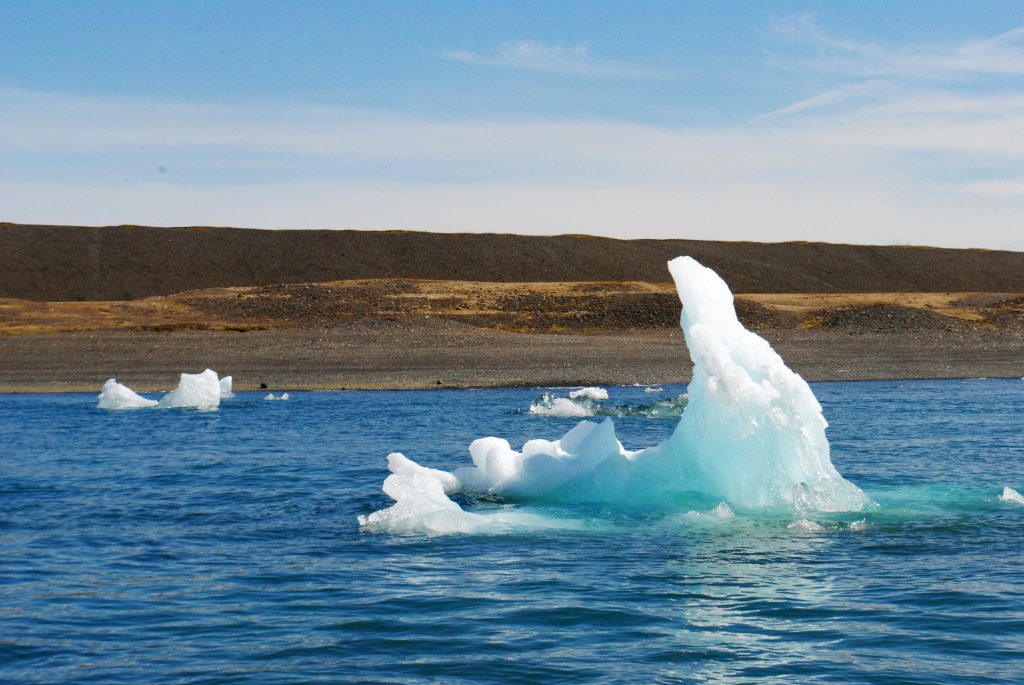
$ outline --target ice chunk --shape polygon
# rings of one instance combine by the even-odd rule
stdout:
[[[513,450],[507,441],[499,438],[482,438],[473,442],[469,449],[474,466],[457,468],[455,475],[462,489],[471,492],[496,495],[514,499],[560,499],[574,501],[590,499],[588,486],[578,493],[568,491],[560,492],[562,486],[600,471],[609,475],[617,468],[625,468],[629,455],[615,437],[613,423],[608,419],[599,424],[586,421],[581,422],[558,441],[532,440],[524,445],[521,452]]]
[[[229,399],[235,396],[232,390],[233,380],[232,376],[226,376],[219,379],[220,391],[220,399]]]
[[[569,398],[572,399],[584,398],[597,401],[603,401],[608,399],[609,397],[607,390],[599,387],[587,387],[580,389],[569,392]]]
[[[264,400],[269,401],[286,401],[290,398],[288,393],[283,393],[279,396],[276,396],[272,393],[268,393],[264,398]]]
[[[437,480],[446,495],[458,492],[460,487],[458,479],[451,473],[435,469],[426,468],[410,460],[400,453],[390,453],[387,458],[389,471],[397,475],[410,477],[423,475]]]
[[[581,528],[580,522],[570,520],[560,520],[520,511],[504,509],[482,513],[468,512],[448,497],[458,485],[452,474],[419,466],[396,452],[388,456],[389,469],[393,472],[384,482],[384,490],[395,502],[394,506],[357,518],[361,529],[372,532],[445,534],[454,533],[491,533],[528,528]]]
[[[868,524],[866,519],[860,519],[849,523],[849,530],[855,532],[862,532],[868,529]]]
[[[791,370],[764,339],[743,328],[735,314],[731,292],[718,275],[686,256],[668,263],[683,305],[681,324],[694,367],[692,380],[688,387],[688,403],[672,436],[658,446],[630,453],[617,441],[611,420],[596,424],[585,420],[557,441],[530,440],[517,452],[506,441],[494,437],[478,439],[469,447],[474,466],[458,468],[454,474],[461,491],[531,501],[649,504],[653,506],[671,504],[693,493],[718,498],[739,509],[766,508],[825,512],[860,511],[871,502],[861,490],[841,476],[831,463],[821,408],[806,382]],[[407,499],[422,491],[435,508],[450,506],[436,500],[447,497],[437,477],[417,473],[416,483],[434,483],[429,495],[424,484],[402,490]],[[569,400],[547,396],[533,413],[581,411],[572,405],[590,404],[590,399]],[[802,517],[794,526],[806,529],[815,524]]]
[[[646,393],[658,393],[663,392],[663,388],[659,387],[647,387],[642,390]]]
[[[98,408],[112,410],[123,410],[155,407],[159,402],[142,397],[126,386],[119,383],[112,377],[105,382],[98,397]]]
[[[999,499],[1006,502],[1010,502],[1020,504],[1024,504],[1024,495],[1009,486],[1005,486]]]
[[[202,373],[196,374],[182,373],[177,388],[163,396],[157,405],[161,408],[190,408],[211,409],[219,407],[221,395],[221,387],[217,373],[207,368]]]
[[[586,402],[576,402],[564,397],[556,397],[547,392],[539,399],[530,405],[529,413],[541,416],[582,418],[592,416],[594,412],[593,406]]]
[[[482,522],[479,515],[465,512],[459,505],[448,497],[441,482],[423,469],[423,471],[410,471],[406,473],[392,473],[384,482],[383,491],[396,502],[394,506],[358,518],[360,526],[369,531],[444,533],[461,532],[470,532]]]

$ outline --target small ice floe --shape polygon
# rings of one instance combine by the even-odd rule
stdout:
[[[232,388],[233,380],[232,376],[226,376],[221,378],[219,382],[221,399],[229,399],[235,397]]]
[[[664,392],[664,389],[660,387],[647,387],[642,390],[646,393],[657,393]]]
[[[862,532],[868,529],[868,524],[866,519],[860,519],[854,521],[850,523],[848,527],[850,531],[857,532]]]
[[[178,387],[161,398],[158,404],[158,408],[186,408],[213,409],[219,407],[221,396],[221,385],[217,373],[209,368],[198,374],[181,373]]]
[[[289,400],[289,395],[286,391],[279,396],[276,396],[272,393],[268,393],[264,398],[264,400],[269,401],[285,401]]]
[[[1003,491],[999,498],[1001,501],[1010,502],[1018,504],[1024,504],[1024,495],[1009,486],[1004,486]]]
[[[389,508],[357,517],[361,529],[368,532],[421,533],[436,535],[455,533],[496,534],[534,529],[580,529],[584,524],[580,521],[560,519],[518,510],[503,508],[476,513],[467,511],[447,496],[460,490],[460,480],[450,473],[421,466],[398,453],[391,453],[387,458],[390,474],[384,482],[384,491],[397,502]]]
[[[818,533],[824,530],[821,525],[813,521],[804,518],[791,523],[786,527],[790,530],[802,533]]]
[[[119,383],[112,377],[105,382],[98,397],[98,408],[109,410],[123,410],[148,408],[157,406],[158,402],[141,396],[126,386]]]
[[[579,399],[584,398],[597,401],[603,401],[609,398],[608,392],[606,389],[598,387],[584,387],[584,388],[572,391],[568,394],[570,399]]]
[[[226,384],[220,379],[215,371],[207,369],[200,374],[181,373],[178,387],[167,393],[158,401],[145,398],[113,379],[106,381],[98,398],[98,408],[112,410],[152,408],[183,408],[214,409],[219,406],[221,398],[233,396],[231,392],[231,376],[225,378]]]
[[[529,413],[540,416],[555,417],[574,417],[579,418],[594,416],[594,409],[591,403],[585,399],[578,401],[563,397],[556,397],[550,393],[545,392],[541,398],[532,403],[529,409]]]

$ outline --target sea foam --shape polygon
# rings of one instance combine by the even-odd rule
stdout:
[[[472,464],[450,473],[411,469],[412,460],[388,458],[392,474],[385,482],[385,491],[397,504],[358,520],[366,529],[441,532],[436,519],[457,515],[449,496],[459,492],[522,502],[594,503],[663,506],[692,501],[694,496],[723,500],[731,510],[778,508],[800,513],[810,511],[834,512],[862,510],[871,502],[861,490],[841,476],[831,463],[821,408],[805,380],[790,370],[764,339],[743,328],[736,317],[731,291],[717,274],[686,256],[668,263],[683,305],[681,325],[694,366],[686,407],[672,436],[657,446],[634,452],[625,449],[617,439],[611,418],[599,423],[584,420],[558,440],[529,440],[517,451],[504,439],[493,437],[477,439],[469,447]]]

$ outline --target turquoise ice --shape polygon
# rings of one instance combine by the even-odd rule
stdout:
[[[613,421],[583,421],[558,440],[529,440],[517,451],[504,438],[488,437],[475,440],[469,448],[473,464],[450,473],[424,468],[400,454],[390,455],[385,491],[397,504],[359,519],[362,527],[373,530],[423,530],[431,533],[479,529],[480,514],[469,514],[449,497],[458,492],[495,496],[511,501],[618,504],[669,506],[702,498],[723,501],[736,510],[775,509],[798,513],[862,511],[871,502],[857,486],[842,477],[832,464],[821,407],[807,383],[791,370],[765,339],[745,329],[737,318],[730,289],[714,271],[685,256],[668,262],[682,305],[681,325],[694,366],[687,406],[673,434],[658,446],[630,452],[617,440]]]

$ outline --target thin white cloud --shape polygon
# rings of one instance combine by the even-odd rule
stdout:
[[[1024,158],[1024,95],[991,93],[981,96],[926,90],[867,88],[836,95],[745,126],[659,126],[602,120],[435,120],[378,112],[305,105],[227,105],[0,90],[0,220],[40,223],[144,223],[164,225],[211,224],[266,227],[381,228],[538,233],[578,232],[617,236],[931,244],[1024,249],[1018,229],[1024,198],[978,184],[999,182],[992,169],[1017,169]],[[972,176],[964,168],[986,169]]]
[[[955,45],[914,45],[891,48],[871,43],[844,39],[828,33],[818,26],[812,14],[802,14],[776,22],[775,29],[779,35],[797,44],[813,48],[814,55],[778,59],[778,65],[803,70],[823,70],[875,78],[885,77],[947,80],[979,75],[1024,75],[1024,27],[1016,28],[996,36]]]
[[[956,185],[946,186],[941,189],[947,192],[961,193],[989,198],[1024,198],[1024,175],[1007,179],[986,180]]]
[[[574,46],[546,45],[532,40],[500,43],[493,53],[486,54],[467,50],[446,51],[442,56],[451,60],[478,65],[538,71],[570,75],[633,79],[653,78],[664,75],[662,71],[654,68],[600,59],[592,55],[588,44],[584,42]]]

